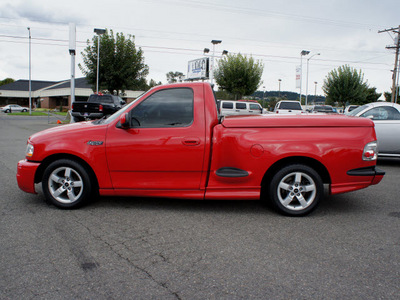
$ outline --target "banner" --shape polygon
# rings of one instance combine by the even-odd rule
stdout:
[[[296,88],[301,88],[301,66],[299,65],[300,66],[296,66]]]

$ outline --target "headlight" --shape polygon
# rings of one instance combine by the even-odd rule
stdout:
[[[28,143],[26,151],[26,156],[28,157],[32,157],[34,152],[34,147],[33,145]]]
[[[365,145],[363,153],[362,158],[364,161],[372,161],[377,159],[378,151],[378,145],[376,141],[375,142],[371,142]]]

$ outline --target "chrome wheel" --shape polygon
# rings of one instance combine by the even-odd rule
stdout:
[[[282,214],[293,216],[301,216],[309,213],[316,208],[323,196],[324,187],[321,177],[316,171],[316,170],[306,165],[300,164],[293,164],[284,167],[273,176],[267,188],[269,198],[268,199],[273,206]]]
[[[288,209],[297,211],[302,210],[310,206],[313,202],[316,196],[316,185],[314,181],[311,177],[306,174],[302,172],[293,172],[283,177],[278,186],[277,191],[278,198],[283,207]]]
[[[52,197],[56,200],[62,203],[67,204],[72,203],[78,200],[82,194],[84,186],[82,178],[77,171],[70,167],[59,167],[51,173],[48,181],[48,185],[49,191]]]

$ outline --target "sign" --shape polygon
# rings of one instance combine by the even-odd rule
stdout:
[[[296,66],[296,88],[300,88],[301,86],[301,66]]]
[[[206,57],[194,60],[188,62],[188,68],[187,79],[191,80],[198,79],[208,79],[209,77],[209,57]]]

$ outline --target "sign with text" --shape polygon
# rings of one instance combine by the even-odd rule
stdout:
[[[188,68],[187,79],[191,80],[198,79],[208,79],[209,77],[209,57],[206,57],[194,60],[188,62]]]

